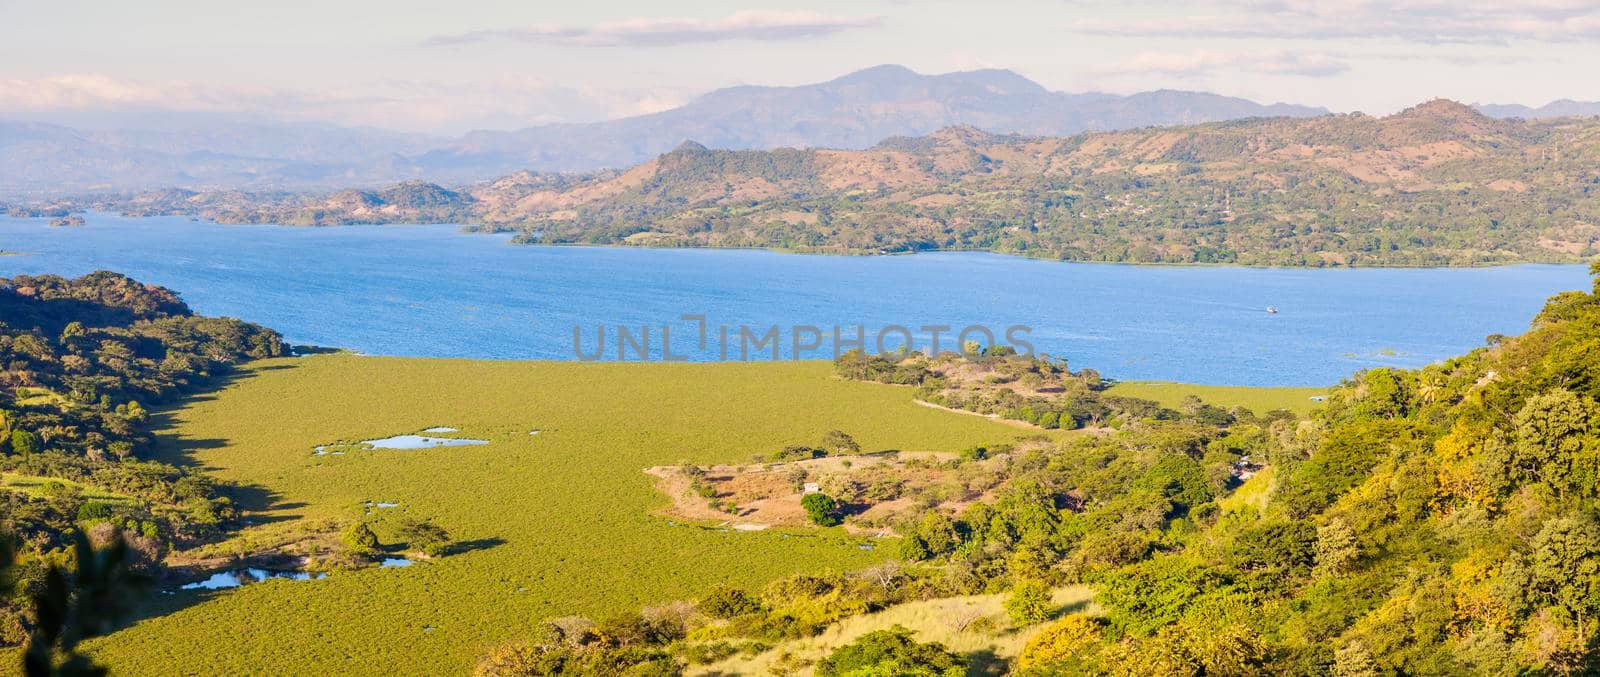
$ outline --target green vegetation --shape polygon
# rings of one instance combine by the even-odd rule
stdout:
[[[1215,386],[1152,381],[1118,381],[1105,390],[1105,395],[1136,398],[1154,401],[1166,408],[1181,409],[1191,397],[1225,409],[1240,407],[1259,412],[1282,409],[1304,416],[1308,415],[1322,406],[1322,402],[1311,398],[1325,398],[1330,388],[1308,387],[1271,387]]]
[[[1600,291],[1554,296],[1528,333],[1419,370],[1371,369],[1334,388],[1308,419],[1274,406],[1291,395],[1130,383],[1177,399],[1176,407],[1110,393],[1096,373],[997,349],[983,355],[847,356],[835,363],[629,364],[481,362],[324,356],[254,361],[214,394],[159,413],[166,425],[152,445],[129,423],[149,418],[134,400],[80,397],[8,410],[6,443],[6,527],[25,543],[1,632],[46,638],[59,663],[84,655],[119,672],[420,672],[662,674],[746,662],[784,673],[945,675],[973,666],[1041,674],[1592,674],[1600,664]],[[919,499],[892,524],[898,543],[809,528],[746,532],[656,518],[661,499],[640,469],[666,463],[724,465],[789,447],[800,463],[858,464],[880,451],[927,452],[892,468],[980,468],[989,479],[951,503]],[[52,612],[19,613],[43,580],[56,609],[132,588],[125,572],[155,572],[168,545],[223,562],[297,551],[315,562],[420,550],[429,560],[402,569],[338,569],[322,581],[269,581],[218,594],[187,592],[147,600],[139,623],[78,643],[113,626],[61,624]],[[942,600],[993,595],[993,610],[950,629],[951,643],[922,627],[863,624]],[[490,444],[400,451],[341,446],[342,453],[314,454],[320,442],[381,437],[443,423]],[[46,331],[9,331],[7,347],[50,392],[80,392],[79,369],[56,373],[35,352]],[[181,390],[191,372],[153,375],[134,356],[127,364],[100,360],[105,391]],[[63,326],[50,355],[63,363],[79,337],[145,332],[160,321]],[[831,524],[850,505],[829,493],[799,499],[813,521]],[[1002,622],[1016,629],[1009,654],[971,648]],[[1050,589],[1093,589],[1097,610],[1063,609]],[[1079,432],[1052,434],[920,405],[924,403]],[[244,509],[256,526],[233,532],[221,510]],[[64,431],[35,424],[49,416],[98,424]],[[239,326],[220,346],[273,338]],[[848,626],[862,631],[839,642],[818,641]],[[211,495],[213,486],[231,487],[237,507]],[[187,345],[158,333],[168,356]],[[892,483],[860,489],[890,497]]]
[[[1024,423],[1046,430],[1105,429],[1145,419],[1174,420],[1188,417],[1212,425],[1224,425],[1236,418],[1233,410],[1305,412],[1311,408],[1310,395],[1324,393],[1326,389],[1221,387],[1139,382],[1109,386],[1095,369],[1070,370],[1065,360],[1021,355],[1008,346],[993,346],[979,354],[975,347],[961,353],[945,352],[931,356],[918,352],[889,355],[870,355],[855,349],[835,359],[835,370],[842,378],[917,386],[917,399],[929,404]],[[988,450],[970,449],[962,452],[980,459]]]
[[[808,517],[814,524],[825,527],[836,526],[842,522],[838,513],[839,509],[837,502],[832,498],[820,493],[814,493],[803,496],[801,504]]]
[[[190,468],[147,460],[151,445],[147,405],[172,400],[220,382],[237,362],[282,354],[281,338],[271,331],[235,320],[194,316],[173,292],[106,271],[71,280],[49,276],[0,279],[0,448],[0,529],[15,535],[19,545],[17,590],[0,596],[0,648],[18,646],[47,630],[68,655],[79,637],[105,630],[85,627],[89,615],[74,612],[68,620],[53,619],[39,601],[47,593],[59,597],[64,588],[112,583],[81,580],[84,571],[101,572],[82,544],[87,534],[98,546],[120,548],[114,558],[149,574],[158,573],[168,548],[195,546],[219,538],[237,515],[228,488]],[[52,609],[67,609],[76,601],[55,599]]]
[[[257,525],[206,553],[248,552],[328,520],[350,524],[369,500],[399,503],[367,520],[382,548],[401,546],[401,518],[431,521],[451,536],[446,556],[399,569],[335,570],[323,581],[268,581],[214,594],[188,593],[158,597],[138,624],[84,645],[94,658],[125,674],[180,670],[302,672],[319,668],[360,673],[466,672],[490,646],[528,637],[538,619],[580,614],[596,618],[669,600],[697,598],[718,582],[749,589],[793,572],[865,567],[892,555],[893,547],[862,550],[863,538],[833,532],[730,532],[673,523],[652,514],[664,501],[642,468],[685,460],[705,464],[744,462],[756,453],[821,439],[830,430],[848,430],[865,453],[887,449],[948,451],[1012,440],[1021,430],[916,405],[910,390],[834,379],[829,364],[610,364],[485,362],[378,358],[337,355],[257,361],[222,391],[159,414],[170,422],[159,439],[160,460],[205,466],[217,480],[252,488],[243,506]],[[312,447],[330,440],[363,440],[445,424],[491,444],[415,450],[369,450],[317,457]]]
[[[836,650],[818,663],[815,673],[818,677],[864,677],[874,675],[899,675],[909,677],[961,677],[966,674],[967,660],[951,653],[938,643],[920,643],[913,640],[911,631],[903,627],[896,626],[889,629],[872,632],[847,645]]]
[[[1026,643],[1041,630],[1042,626],[1014,627],[1008,621],[1003,605],[1006,594],[960,595],[905,602],[878,611],[845,618],[827,626],[814,636],[783,641],[709,663],[691,662],[686,675],[759,675],[795,673],[870,633],[901,627],[911,630],[918,641],[942,643],[949,651],[971,658],[974,667],[986,675],[1018,656]],[[1091,591],[1082,587],[1064,587],[1052,592],[1052,614],[1081,612],[1092,613]]]
[[[84,483],[53,477],[24,475],[12,473],[0,473],[0,490],[8,490],[23,493],[32,497],[45,499],[66,495],[73,495],[86,501],[111,504],[130,503],[137,500],[130,496],[106,491]]]

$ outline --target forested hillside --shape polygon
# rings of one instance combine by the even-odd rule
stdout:
[[[132,214],[190,214],[229,223],[330,224],[416,222],[467,223],[482,229],[517,231],[521,242],[778,248],[808,252],[872,254],[932,250],[983,250],[1079,261],[1317,266],[1460,265],[1534,261],[1573,262],[1600,254],[1600,119],[1498,120],[1441,99],[1381,119],[1358,114],[1302,118],[1270,118],[1059,137],[996,136],[968,127],[949,128],[925,137],[889,139],[867,150],[724,151],[691,143],[631,169],[586,175],[518,174],[453,191],[421,182],[384,191],[349,191],[328,195],[165,192],[109,201],[62,203],[44,209],[114,208]]]
[[[278,333],[239,320],[196,316],[173,292],[104,271],[73,279],[50,276],[0,278],[0,492],[0,534],[17,538],[23,556],[12,581],[15,596],[0,597],[0,647],[20,644],[35,627],[30,599],[44,590],[50,565],[71,560],[75,535],[87,532],[98,546],[118,535],[132,547],[134,567],[154,574],[169,547],[195,544],[216,536],[238,512],[220,486],[200,473],[146,459],[150,444],[148,407],[218,382],[234,363],[285,353]]]
[[[963,622],[1031,636],[1008,669],[1024,675],[1166,675],[1591,674],[1600,669],[1600,373],[1600,293],[1569,292],[1553,297],[1525,336],[1491,338],[1487,347],[1419,370],[1374,369],[1356,375],[1334,391],[1325,409],[1308,419],[1195,406],[1185,411],[1120,412],[1091,434],[961,456],[940,466],[973,484],[992,474],[1004,484],[997,494],[952,511],[935,506],[898,524],[903,564],[849,574],[792,577],[756,591],[721,588],[706,592],[694,606],[665,606],[596,623],[566,617],[535,626],[530,639],[486,655],[479,674],[613,673],[628,668],[670,674],[740,653],[766,655],[789,670],[814,668],[817,674],[960,674],[973,658],[923,643],[902,628],[873,633],[813,664],[785,659],[783,643],[818,635],[838,620],[925,599],[1004,591],[1009,619],[971,618]],[[1053,619],[1048,587],[1079,584],[1094,589],[1095,611],[1070,607]],[[876,366],[851,358],[839,366],[848,375],[926,382],[928,376],[889,362]]]

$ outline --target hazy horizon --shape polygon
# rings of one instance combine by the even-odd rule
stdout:
[[[1213,0],[1201,3],[1072,1],[1056,3],[1008,2],[977,6],[945,2],[679,3],[669,9],[637,1],[548,6],[494,2],[445,9],[418,2],[281,3],[272,7],[225,7],[183,0],[146,5],[98,6],[72,1],[47,5],[0,0],[0,53],[10,67],[0,78],[0,118],[68,123],[131,113],[214,113],[450,135],[474,129],[512,129],[548,123],[598,121],[667,110],[718,88],[740,85],[792,86],[822,82],[871,66],[899,63],[923,75],[1001,67],[1056,91],[1124,94],[1159,89],[1204,91],[1253,99],[1383,115],[1437,96],[1469,103],[1542,105],[1552,100],[1600,100],[1600,89],[1584,68],[1600,54],[1600,6],[1580,0],[1516,0],[1491,7],[1462,7],[1438,0],[1369,1]]]

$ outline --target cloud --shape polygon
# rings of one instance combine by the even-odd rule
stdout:
[[[147,81],[120,79],[98,74],[70,74],[32,79],[0,79],[0,114],[48,121],[63,114],[90,113],[186,112],[247,114],[282,120],[327,122],[417,131],[456,133],[475,128],[515,128],[547,123],[599,120],[656,112],[682,104],[693,93],[670,88],[638,89],[568,86],[532,76],[509,74],[462,81],[381,80],[324,89],[295,89],[212,84],[180,81]]]
[[[884,23],[881,16],[854,17],[829,15],[811,11],[740,11],[719,19],[665,18],[635,18],[586,26],[543,25],[518,28],[484,30],[437,36],[426,42],[431,45],[460,45],[500,39],[526,42],[594,47],[627,46],[668,46],[738,40],[774,41],[800,39],[827,35],[853,29],[877,27]]]
[[[1600,41],[1600,4],[1590,0],[1497,0],[1490,2],[1463,2],[1456,0],[1212,0],[1188,6],[1198,8],[1177,16],[1129,20],[1082,19],[1067,26],[1077,33],[1123,37],[1314,39],[1388,38],[1423,43],[1504,44],[1515,41],[1574,42]]]
[[[1187,52],[1141,52],[1125,60],[1086,68],[1086,73],[1097,76],[1114,77],[1134,75],[1192,79],[1205,77],[1224,72],[1312,77],[1328,77],[1342,74],[1350,69],[1350,65],[1337,55],[1318,52],[1266,51],[1229,51],[1196,50]]]

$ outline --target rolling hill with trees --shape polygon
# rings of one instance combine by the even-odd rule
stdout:
[[[950,250],[981,250],[1076,261],[1314,266],[1441,265],[1582,261],[1600,252],[1600,119],[1495,120],[1455,101],[1434,100],[1384,118],[1356,114],[1298,118],[1265,118],[1052,137],[991,134],[972,127],[950,127],[922,137],[893,137],[864,150],[715,151],[692,141],[633,168],[580,175],[523,172],[454,190],[416,181],[382,191],[354,190],[325,194],[166,191],[113,200],[58,203],[52,209],[103,208],[134,214],[190,214],[228,223],[335,224],[409,222],[466,223],[485,230],[516,231],[525,243],[779,248],[807,252],[854,254]]]
[[[928,600],[1004,592],[1006,617],[971,616],[951,634],[1012,632],[1030,638],[1015,659],[994,671],[1025,675],[1147,675],[1594,674],[1600,663],[1600,369],[1600,294],[1600,289],[1553,296],[1522,337],[1492,337],[1485,348],[1417,370],[1374,369],[1356,374],[1331,393],[1327,407],[1310,418],[1207,407],[1120,420],[1109,431],[951,459],[942,467],[967,477],[1003,478],[1002,488],[953,510],[935,504],[899,523],[901,566],[882,566],[849,574],[796,575],[754,591],[723,586],[705,591],[693,606],[660,607],[601,620],[559,618],[532,625],[527,639],[487,653],[479,666],[479,675],[548,674],[552,666],[571,671],[718,674],[704,667],[736,654],[767,656],[787,673],[815,667],[815,674],[960,674],[971,659],[994,664],[995,654],[958,655],[896,627],[864,635],[819,660],[796,663],[797,640],[827,635],[838,621]],[[1095,608],[1057,606],[1048,591],[1051,587],[1092,588]]]

